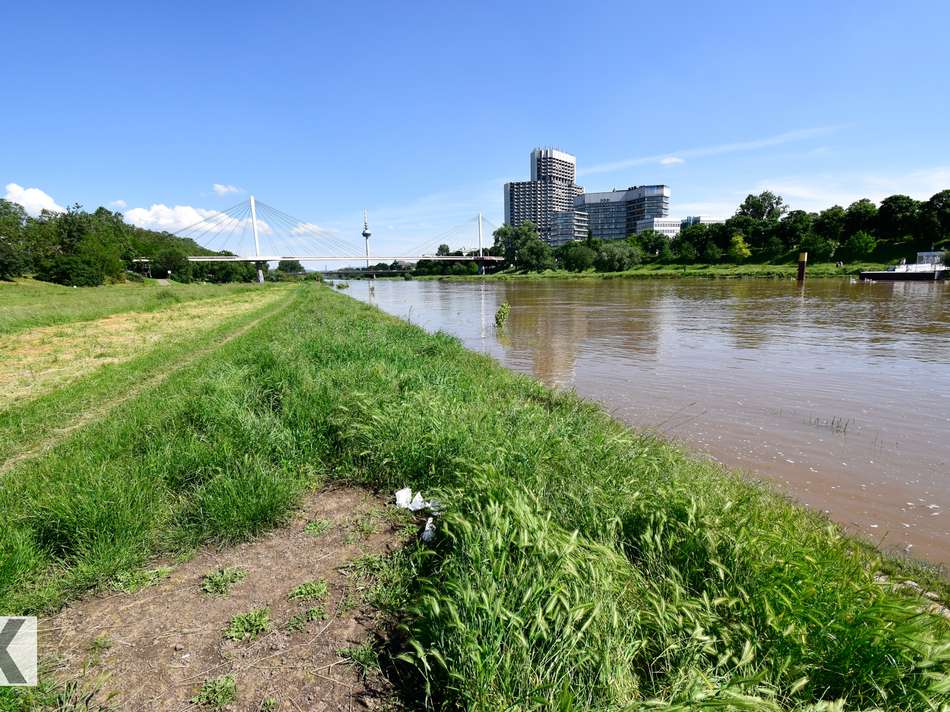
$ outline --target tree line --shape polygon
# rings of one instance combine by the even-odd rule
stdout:
[[[233,262],[191,263],[185,258],[189,255],[224,255],[232,253],[208,251],[190,239],[134,226],[125,222],[122,214],[102,207],[90,213],[77,204],[62,212],[43,211],[38,217],[29,216],[19,204],[0,198],[0,278],[7,279],[29,274],[40,280],[71,286],[93,286],[136,278],[147,270],[155,277],[170,277],[176,281],[245,282],[256,280],[256,267],[253,263]],[[304,271],[300,264],[281,264],[277,271],[269,271],[268,279],[283,279]],[[135,262],[136,259],[148,259],[148,263]]]
[[[769,191],[748,195],[731,218],[720,224],[697,224],[685,227],[674,240],[650,230],[621,240],[600,240],[594,236],[553,248],[540,239],[534,225],[526,222],[517,227],[505,225],[494,232],[495,245],[490,253],[504,255],[508,264],[518,270],[535,271],[558,268],[574,271],[594,270],[604,272],[621,271],[649,262],[690,264],[701,263],[779,263],[796,261],[798,251],[807,251],[811,262],[876,260],[884,262],[910,256],[917,251],[950,248],[950,190],[943,190],[924,202],[905,195],[893,195],[886,198],[879,205],[868,199],[861,199],[844,208],[836,205],[817,213],[789,209],[782,197]]]

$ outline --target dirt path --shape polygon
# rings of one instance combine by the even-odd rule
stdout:
[[[384,678],[372,671],[365,674],[339,651],[364,645],[371,639],[375,618],[354,590],[354,576],[341,569],[361,556],[384,554],[400,544],[396,520],[380,501],[357,489],[328,489],[309,496],[290,524],[258,540],[222,550],[208,548],[174,569],[158,582],[131,594],[111,593],[73,603],[56,616],[40,623],[40,657],[61,661],[57,675],[99,679],[101,700],[114,693],[111,703],[121,710],[177,710],[214,708],[191,702],[206,680],[231,675],[236,686],[236,700],[218,708],[226,710],[336,710],[376,708],[386,704],[387,690]],[[270,630],[248,641],[227,640],[223,633],[234,617],[262,607],[269,610]],[[204,576],[231,566],[247,572],[224,596],[202,592]],[[327,592],[310,599],[291,599],[288,595],[303,583],[325,581]]]
[[[232,332],[214,344],[192,352],[187,356],[176,361],[172,367],[142,380],[135,386],[116,398],[104,401],[95,408],[86,410],[81,416],[73,420],[69,425],[55,430],[48,436],[33,446],[10,457],[0,464],[0,477],[21,463],[46,453],[61,442],[73,432],[102,419],[117,407],[146,391],[157,387],[170,377],[198,360],[251,330],[265,319],[275,316],[290,303],[289,299],[275,309],[271,310]]]

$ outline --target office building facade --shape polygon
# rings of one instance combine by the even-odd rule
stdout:
[[[669,215],[670,196],[671,192],[668,185],[650,185],[648,186],[634,186],[627,189],[581,194],[575,197],[574,204],[575,209],[588,213],[590,230],[594,237],[606,240],[623,239],[637,232],[638,221],[653,218],[664,218]]]
[[[722,224],[726,221],[721,218],[716,218],[705,216],[687,216],[681,220],[681,230],[693,225],[700,225]]]
[[[552,220],[552,228],[549,243],[555,247],[574,241],[587,239],[589,224],[589,217],[586,212],[574,210],[566,210],[553,213]]]
[[[584,190],[575,184],[576,158],[571,154],[552,148],[536,148],[531,152],[530,181],[507,182],[504,187],[505,222],[515,227],[529,220],[535,225],[542,239],[554,244],[555,213],[569,212],[571,222],[583,221],[587,216],[575,216],[574,198]],[[559,216],[559,235],[565,234],[567,216]],[[576,228],[572,224],[570,232]]]
[[[635,233],[638,234],[648,230],[663,234],[672,239],[676,237],[680,231],[682,222],[680,218],[656,217],[651,217],[637,221]]]

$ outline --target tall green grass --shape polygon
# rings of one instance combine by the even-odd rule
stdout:
[[[400,561],[422,567],[413,580],[402,575],[399,596],[380,596],[401,618],[403,680],[416,680],[434,708],[490,710],[753,709],[869,709],[940,710],[950,703],[950,635],[943,619],[922,611],[922,603],[875,584],[876,558],[824,520],[764,489],[655,439],[636,435],[591,405],[506,371],[443,334],[429,335],[324,287],[303,287],[293,308],[220,350],[118,416],[86,430],[42,460],[14,470],[0,485],[0,514],[8,524],[0,533],[0,607],[9,611],[45,610],[146,561],[155,552],[247,537],[281,521],[304,487],[326,474],[390,491],[405,484],[445,500],[434,545]]]

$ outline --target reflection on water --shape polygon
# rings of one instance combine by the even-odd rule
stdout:
[[[349,294],[427,328],[456,334],[469,348],[488,353],[508,366],[602,403],[617,418],[682,440],[712,458],[771,479],[810,506],[829,512],[839,522],[889,547],[910,550],[913,554],[950,564],[950,285],[938,283],[851,284],[848,280],[813,280],[800,289],[793,281],[613,280],[549,281],[468,283],[421,281],[352,282]],[[506,300],[512,311],[503,333],[494,329],[494,312]]]

